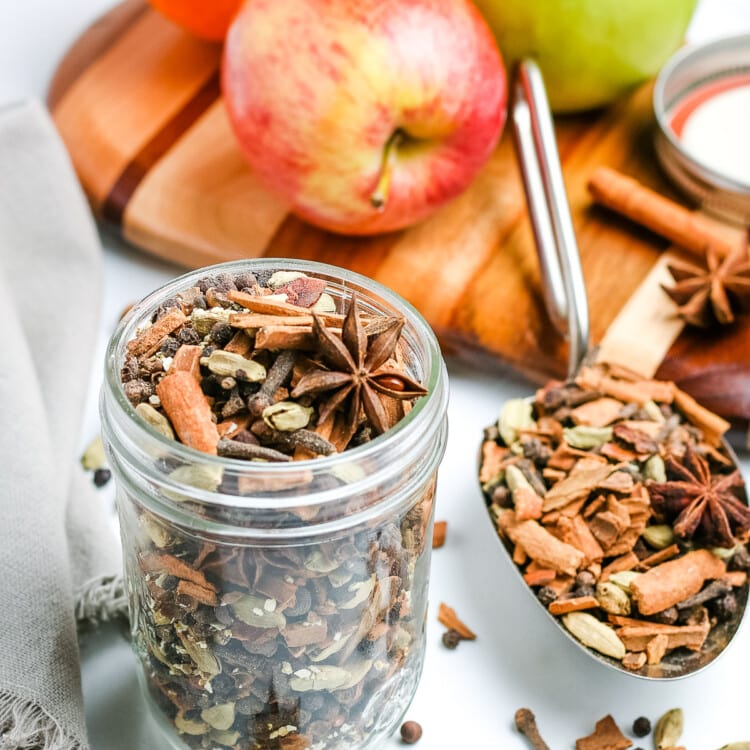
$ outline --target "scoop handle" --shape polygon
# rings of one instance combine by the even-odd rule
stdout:
[[[585,283],[556,144],[553,124],[541,71],[533,60],[528,59],[519,63],[515,70],[511,118],[530,216],[540,264],[545,302],[549,316],[555,327],[569,341],[568,377],[573,378],[589,350],[590,324]]]

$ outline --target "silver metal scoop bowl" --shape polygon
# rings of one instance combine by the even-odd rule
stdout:
[[[573,380],[589,354],[589,317],[585,285],[556,145],[553,126],[541,73],[533,61],[523,61],[515,70],[511,118],[539,259],[546,307],[553,325],[569,342],[568,380]],[[647,679],[676,679],[696,673],[714,661],[732,641],[743,619],[748,600],[748,585],[734,589],[737,606],[733,616],[713,626],[700,651],[692,651],[682,648],[669,651],[657,665],[646,665],[636,670],[626,669],[619,660],[606,656],[584,645],[563,626],[559,618],[552,615],[523,579],[520,568],[512,561],[513,544],[499,536],[510,563],[519,576],[520,581],[542,610],[568,638],[592,658],[616,670]],[[723,451],[737,468],[737,458],[726,440],[722,440]],[[748,504],[747,491],[743,486],[741,502]],[[491,499],[484,495],[489,512]],[[490,512],[490,519],[495,527],[495,518]]]

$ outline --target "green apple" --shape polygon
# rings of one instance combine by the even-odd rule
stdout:
[[[544,75],[552,107],[555,112],[568,112],[594,108],[610,102],[638,83],[654,75],[681,43],[698,0],[474,0],[494,31],[506,62],[511,63],[528,56],[536,57]]]

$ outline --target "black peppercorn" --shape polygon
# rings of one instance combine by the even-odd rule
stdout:
[[[536,593],[537,598],[543,606],[548,607],[551,602],[555,601],[558,597],[556,592],[551,588],[546,586],[542,586]]]
[[[405,744],[414,744],[419,741],[422,735],[422,728],[420,724],[414,721],[406,721],[401,727],[400,732],[402,740]]]
[[[195,345],[199,344],[201,340],[200,334],[191,327],[184,327],[177,333],[177,338],[180,344]]]
[[[590,585],[582,585],[573,590],[573,596],[578,597],[595,596],[595,590],[594,586]]]
[[[232,327],[225,323],[217,322],[212,327],[209,336],[211,343],[222,349],[232,338],[234,334]]]
[[[634,721],[632,729],[634,736],[639,737],[646,737],[651,731],[651,725],[650,721],[647,717],[641,716]]]
[[[581,571],[576,575],[575,583],[577,587],[581,587],[585,586],[592,587],[596,583],[596,579],[594,575],[589,571]]]
[[[112,475],[110,469],[106,468],[99,468],[94,471],[93,477],[93,481],[96,487],[102,487],[107,484],[110,480]]]

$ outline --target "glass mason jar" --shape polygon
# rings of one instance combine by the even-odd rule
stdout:
[[[436,472],[446,444],[447,376],[435,337],[421,316],[401,298],[372,280],[331,266],[301,261],[264,259],[224,264],[181,276],[143,300],[122,320],[109,345],[101,404],[103,435],[116,481],[133,643],[140,664],[139,677],[169,743],[175,748],[320,750],[373,748],[397,727],[416,689],[422,668]],[[204,454],[166,437],[137,416],[119,381],[127,344],[161,304],[208,274],[253,272],[290,269],[325,279],[339,307],[356,290],[361,311],[404,317],[402,340],[408,374],[430,389],[393,428],[370,442],[332,456],[287,463],[250,462]]]

